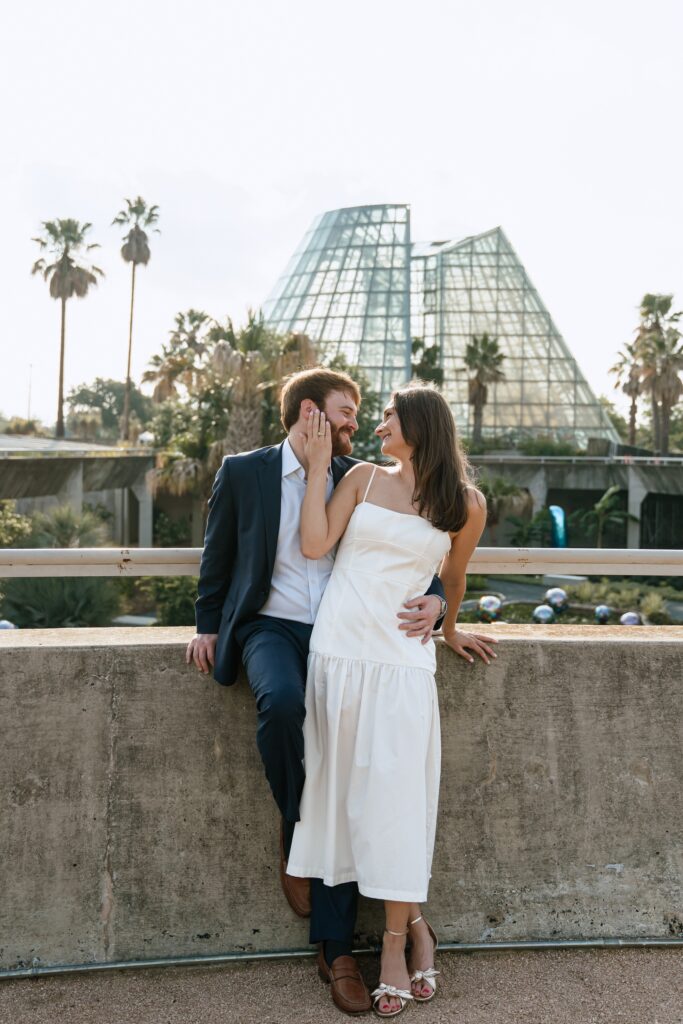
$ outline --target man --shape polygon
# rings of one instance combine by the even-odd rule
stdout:
[[[304,781],[303,744],[304,699],[308,650],[312,627],[334,560],[334,551],[316,561],[302,557],[298,527],[306,483],[304,437],[309,414],[315,409],[324,411],[331,426],[333,455],[328,475],[327,496],[356,461],[350,457],[361,397],[357,384],[347,375],[320,367],[289,376],[281,395],[281,419],[288,436],[282,444],[226,458],[217,475],[211,497],[196,603],[197,634],[188,645],[186,659],[206,674],[212,665],[215,680],[222,685],[234,684],[242,660],[258,710],[257,744],[273,795],[281,813],[280,876],[285,895],[293,910],[302,917],[311,916],[310,942],[320,944],[318,963],[321,973],[332,985],[332,997],[339,1008],[353,1014],[371,1008],[370,996],[351,954],[358,894],[355,881],[328,888],[320,879],[306,880],[286,875],[286,867]],[[419,643],[445,614],[444,589],[436,576],[428,593],[397,610],[397,626]]]

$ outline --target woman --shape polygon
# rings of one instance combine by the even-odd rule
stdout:
[[[311,637],[306,696],[305,744],[306,780],[287,870],[293,876],[322,878],[327,886],[355,880],[362,895],[384,900],[386,917],[379,986],[373,993],[375,1011],[382,1017],[399,1014],[411,999],[425,1002],[435,994],[435,937],[418,906],[426,899],[434,844],[440,769],[440,743],[434,641],[406,637],[396,629],[394,610],[405,599],[423,593],[438,566],[449,606],[442,630],[446,643],[471,663],[469,648],[477,650],[488,664],[494,639],[460,633],[454,623],[465,588],[465,570],[486,523],[486,499],[469,481],[469,467],[458,443],[453,418],[445,399],[431,387],[419,385],[395,392],[376,431],[391,467],[360,464],[349,471],[325,506],[326,477],[331,455],[331,432],[323,412],[310,415],[306,443],[308,482],[301,515],[301,549],[307,558],[320,558],[342,538]],[[405,960],[406,935],[410,936],[410,961]]]

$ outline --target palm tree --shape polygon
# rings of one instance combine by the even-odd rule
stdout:
[[[643,389],[650,394],[654,449],[664,455],[668,454],[669,432],[671,412],[683,393],[683,387],[678,375],[683,367],[683,349],[680,344],[681,335],[676,325],[682,313],[671,313],[673,295],[648,294],[642,299],[640,310],[641,322],[636,333],[635,345],[642,368]]]
[[[144,372],[142,380],[154,382],[153,401],[159,403],[178,396],[178,386],[183,386],[187,392],[192,392],[196,387],[203,370],[200,360],[206,354],[208,340],[206,336],[207,329],[212,322],[208,314],[192,308],[185,312],[178,313],[175,318],[175,327],[170,333],[170,342],[162,346],[161,355],[154,355],[150,360],[151,369]]]
[[[660,351],[660,369],[658,387],[661,411],[661,432],[662,454],[667,456],[669,452],[669,442],[671,413],[683,395],[683,383],[679,375],[683,368],[683,346],[680,333],[677,329],[669,327],[665,332]]]
[[[50,296],[61,302],[60,352],[56,438],[64,438],[64,418],[63,414],[64,386],[65,325],[66,303],[72,296],[85,297],[91,285],[96,285],[98,276],[105,276],[99,267],[83,262],[83,254],[99,247],[96,243],[85,244],[85,238],[92,225],[88,222],[81,224],[75,219],[58,219],[41,223],[45,234],[33,239],[48,256],[39,258],[32,267],[32,274],[41,273],[45,281],[49,281]]]
[[[624,392],[630,399],[628,438],[628,444],[635,447],[636,439],[636,426],[637,402],[644,389],[641,378],[642,368],[639,356],[637,343],[634,341],[625,345],[624,349],[618,353],[618,360],[608,372],[615,375],[617,388]]]
[[[178,315],[169,341],[151,361],[152,368],[143,374],[143,381],[155,382],[154,399],[160,407],[155,424],[157,444],[166,450],[159,453],[153,480],[154,486],[174,494],[190,495],[193,500],[193,543],[200,543],[203,513],[215,475],[225,455],[253,449],[282,435],[273,436],[283,377],[293,371],[318,362],[315,349],[306,335],[278,335],[264,325],[262,316],[250,312],[248,324],[237,331],[229,317],[222,325],[203,312],[192,309]]]
[[[607,489],[601,497],[591,508],[576,510],[568,515],[569,522],[595,534],[595,544],[597,548],[602,548],[605,529],[609,526],[615,526],[620,525],[629,520],[639,522],[638,518],[620,507],[620,488],[617,484]]]
[[[119,212],[112,222],[113,225],[125,226],[130,224],[130,228],[124,237],[124,243],[121,249],[122,258],[132,266],[128,352],[123,414],[122,439],[128,442],[130,430],[130,415],[131,365],[136,266],[148,264],[151,255],[148,234],[144,229],[152,226],[158,221],[159,207],[155,205],[148,207],[143,198],[139,195],[134,202],[129,199],[125,199],[128,208]]]
[[[417,336],[412,338],[411,353],[411,367],[412,377],[420,380],[433,382],[439,387],[443,387],[444,375],[444,369],[439,365],[440,359],[440,346],[436,342],[428,346],[422,337]]]
[[[479,336],[473,335],[471,341],[467,343],[464,360],[466,368],[473,373],[468,382],[468,401],[474,410],[474,419],[472,439],[475,444],[481,443],[483,411],[488,395],[488,385],[502,379],[506,376],[500,367],[506,356],[500,351],[498,339],[490,338],[487,332]]]

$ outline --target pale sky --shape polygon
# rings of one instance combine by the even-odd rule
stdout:
[[[152,236],[152,260],[139,274],[133,368],[137,379],[169,333],[176,312],[192,307],[242,322],[248,305],[261,305],[316,213],[343,206],[388,202],[410,202],[413,240],[457,238],[502,225],[596,394],[613,391],[607,370],[635,328],[639,300],[646,291],[673,292],[683,306],[683,144],[681,140],[683,4],[678,0],[515,0],[347,0],[343,3],[322,0],[120,1],[114,4],[36,0],[5,13],[0,46],[3,145],[0,154],[5,236],[0,250],[2,293],[0,412],[24,416],[27,411],[29,364],[33,364],[32,413],[53,424],[56,415],[59,309],[40,279],[30,277],[41,221],[60,217],[91,221],[105,280],[85,299],[67,304],[66,389],[99,376],[125,377],[129,273],[119,254],[120,230],[109,225],[127,195],[160,205],[160,236]]]

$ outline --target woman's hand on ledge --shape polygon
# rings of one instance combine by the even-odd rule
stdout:
[[[490,659],[498,657],[488,645],[498,643],[497,639],[486,635],[475,633],[469,633],[462,630],[454,629],[443,633],[443,639],[449,647],[471,664],[475,660],[470,653],[471,651],[480,656],[486,664],[490,664]]]

